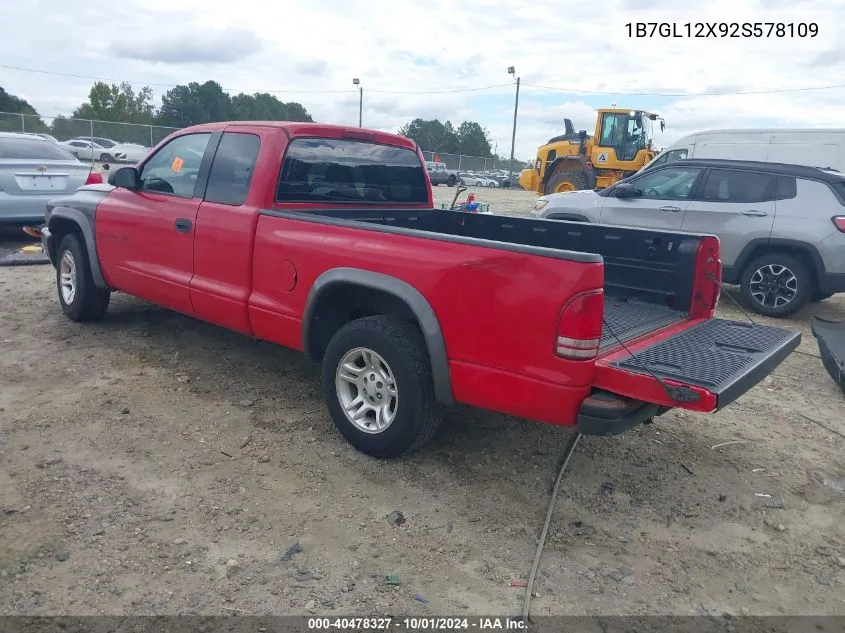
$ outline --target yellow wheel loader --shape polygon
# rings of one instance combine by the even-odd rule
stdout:
[[[659,115],[645,111],[617,108],[597,109],[598,116],[594,135],[590,136],[583,130],[576,133],[570,119],[565,119],[565,134],[552,138],[539,149],[533,166],[522,171],[519,178],[520,185],[525,189],[535,191],[538,195],[587,189],[603,189],[638,171],[659,153],[653,148],[653,122],[659,120],[661,131],[665,128],[665,122]]]

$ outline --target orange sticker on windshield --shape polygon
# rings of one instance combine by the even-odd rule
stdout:
[[[175,157],[171,165],[172,172],[179,173],[184,163],[183,159]]]

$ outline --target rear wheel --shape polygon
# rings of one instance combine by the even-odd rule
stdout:
[[[94,284],[89,263],[82,239],[77,233],[71,233],[62,238],[56,258],[56,279],[59,301],[65,315],[73,321],[98,321],[104,318],[110,299],[110,291],[101,289]]]
[[[544,187],[544,194],[558,193],[570,191],[583,190],[588,188],[587,179],[585,174],[577,171],[566,170],[554,173]]]
[[[442,421],[442,410],[435,397],[430,362],[422,334],[414,325],[388,316],[379,315],[357,319],[339,330],[328,345],[323,360],[322,378],[324,395],[331,416],[340,433],[357,449],[376,458],[396,457],[420,447],[435,434]]]
[[[740,282],[741,294],[757,313],[772,317],[783,317],[791,315],[810,301],[814,282],[811,271],[800,259],[785,253],[771,253],[759,257],[748,264],[742,274]]]

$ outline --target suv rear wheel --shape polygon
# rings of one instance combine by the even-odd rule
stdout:
[[[814,279],[812,273],[805,263],[795,257],[785,253],[770,253],[756,258],[746,266],[741,276],[740,285],[742,296],[759,314],[772,317],[785,317],[791,315],[809,302],[813,294]]]

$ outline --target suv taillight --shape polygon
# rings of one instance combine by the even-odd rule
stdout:
[[[604,304],[603,290],[594,290],[577,295],[566,304],[560,314],[556,345],[556,356],[570,360],[590,360],[596,357],[600,345]]]
[[[845,233],[845,216],[837,216],[832,218],[833,223],[839,231]]]
[[[98,184],[102,184],[103,180],[102,176],[99,172],[92,170],[89,174],[87,179],[84,185]]]

